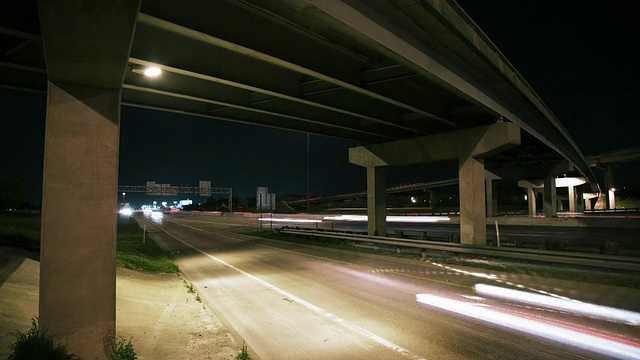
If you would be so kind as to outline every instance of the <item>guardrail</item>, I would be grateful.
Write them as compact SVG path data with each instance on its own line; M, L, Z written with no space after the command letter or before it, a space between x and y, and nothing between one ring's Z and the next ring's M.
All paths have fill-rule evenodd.
M313 230L288 229L284 228L279 232L286 234L335 239L365 243L383 244L397 247L398 252L403 247L412 248L478 255L508 258L551 263L576 265L592 267L640 272L640 258L608 255L563 252L559 251L513 248L503 248L484 246L477 246L421 240L402 239L354 234Z
M637 208L623 208L607 209L589 210L585 210L584 213L587 214L598 214L605 213L603 214L614 213L626 213L630 212L632 213L636 213L640 212L640 208L636 207Z

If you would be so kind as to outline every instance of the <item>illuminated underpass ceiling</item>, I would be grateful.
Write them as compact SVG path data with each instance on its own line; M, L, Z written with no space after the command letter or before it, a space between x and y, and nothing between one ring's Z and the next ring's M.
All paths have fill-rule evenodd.
M429 2L401 1L340 1L332 2L291 0L281 1L209 1L191 0L176 2L153 0L142 3L121 100L126 105L355 140L365 144L408 138L491 124L497 121L514 121L523 128L522 146L485 160L488 168L555 163L567 157L595 185L595 178L579 149L550 111L493 44L454 2L444 2L435 7ZM46 71L35 0L20 2L16 11L2 15L0 26L0 86L46 92ZM164 71L160 77L148 78L137 71L148 65L157 65Z

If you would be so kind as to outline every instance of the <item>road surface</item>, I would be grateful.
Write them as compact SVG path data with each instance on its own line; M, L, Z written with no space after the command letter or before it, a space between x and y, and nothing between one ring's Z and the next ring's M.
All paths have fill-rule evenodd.
M233 327L261 359L577 359L640 358L640 324L621 323L512 300L506 300L473 290L477 284L513 289L543 296L552 292L553 298L576 297L583 301L606 303L625 303L627 307L640 306L628 298L640 299L640 291L596 285L584 286L526 276L484 273L473 273L473 269L452 268L442 264L266 240L233 231L229 224L215 221L194 221L176 216L165 215L146 226L156 241L170 252L183 273L196 287L199 293L228 325ZM637 313L631 313L621 321L632 321Z

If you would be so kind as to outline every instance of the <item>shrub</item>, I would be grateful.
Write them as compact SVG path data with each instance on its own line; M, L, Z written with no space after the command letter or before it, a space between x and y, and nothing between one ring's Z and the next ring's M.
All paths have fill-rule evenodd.
M46 330L39 331L37 317L32 320L32 327L27 332L23 333L19 331L17 333L17 339L15 343L11 345L11 352L7 360L29 360L38 359L63 360L80 359L76 355L68 353L65 347L54 340L53 336L47 334Z
M245 342L243 340L243 346L241 352L237 355L236 360L251 360L251 357L249 356Z
M132 344L130 339L126 340L123 338L117 338L115 342L111 351L110 360L137 360L137 355Z

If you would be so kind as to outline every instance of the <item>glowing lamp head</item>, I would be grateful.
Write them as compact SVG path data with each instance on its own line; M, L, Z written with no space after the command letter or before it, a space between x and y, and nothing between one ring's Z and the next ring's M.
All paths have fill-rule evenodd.
M162 72L162 70L158 67L149 67L144 70L144 75L150 77L155 77L159 76Z

